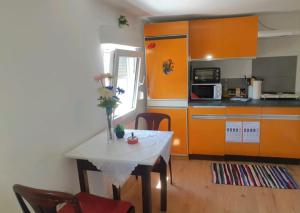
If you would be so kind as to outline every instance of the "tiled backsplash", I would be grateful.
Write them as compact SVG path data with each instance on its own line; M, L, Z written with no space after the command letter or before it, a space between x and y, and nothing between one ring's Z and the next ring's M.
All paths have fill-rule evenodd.
M221 78L222 88L223 92L227 90L227 89L240 88L245 88L247 91L247 87L248 87L246 83L244 78L223 78L222 80Z
M263 79L262 90L264 92L295 92L296 80L297 60L297 56L282 56L280 57L264 57L253 59L252 64L252 75L260 79Z

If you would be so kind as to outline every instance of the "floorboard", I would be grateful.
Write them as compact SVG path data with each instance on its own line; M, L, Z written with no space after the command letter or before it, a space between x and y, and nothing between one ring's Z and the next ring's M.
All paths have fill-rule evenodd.
M222 185L217 185L212 183L211 164L212 161L200 160L189 160L186 158L172 158L173 174L173 180L175 185L168 184L168 213L300 213L300 190L272 189L268 188ZM141 181L132 176L122 188L122 199L132 202L136 208L137 213L142 213L141 186ZM158 174L152 173L152 199L153 213L160 213L160 192L156 185L160 182ZM300 165L285 165L291 173L298 183L300 183Z

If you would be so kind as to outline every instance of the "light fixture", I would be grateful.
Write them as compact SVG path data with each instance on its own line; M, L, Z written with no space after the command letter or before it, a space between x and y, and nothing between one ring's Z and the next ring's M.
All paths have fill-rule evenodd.
M209 54L207 54L205 58L208 60L212 60L213 59L213 55Z

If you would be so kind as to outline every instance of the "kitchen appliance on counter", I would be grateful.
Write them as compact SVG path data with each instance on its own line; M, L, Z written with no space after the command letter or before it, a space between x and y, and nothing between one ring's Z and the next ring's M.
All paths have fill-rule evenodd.
M260 99L261 95L262 85L262 81L260 80L254 80L252 84L252 97L250 98L255 99Z
M229 88L231 89L227 89L226 94L224 97L229 98L235 97L240 98L245 98L246 96L246 89L244 88Z
M221 72L220 68L214 67L207 68L191 67L192 75L192 83L196 84L196 83L200 84L202 83L206 84L211 83L220 83L221 73Z
M221 100L222 96L222 85L220 82L221 72L220 68L214 67L203 68L197 67L193 67L192 65L191 70L191 74L190 95L190 99L191 101L202 100Z
M192 101L199 100L221 100L222 98L222 85L219 83L213 83L209 84L191 84L190 94L190 98Z
M300 95L293 93L265 93L261 95L261 98L264 99L300 99Z

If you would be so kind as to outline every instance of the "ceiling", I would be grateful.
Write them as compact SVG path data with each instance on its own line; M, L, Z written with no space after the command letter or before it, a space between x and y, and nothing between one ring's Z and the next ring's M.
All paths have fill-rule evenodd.
M121 8L127 12L147 19L151 21L156 21L168 19L172 20L179 17L180 19L199 17L231 16L245 14L252 14L274 12L283 12L300 11L300 0L102 0L110 4Z

